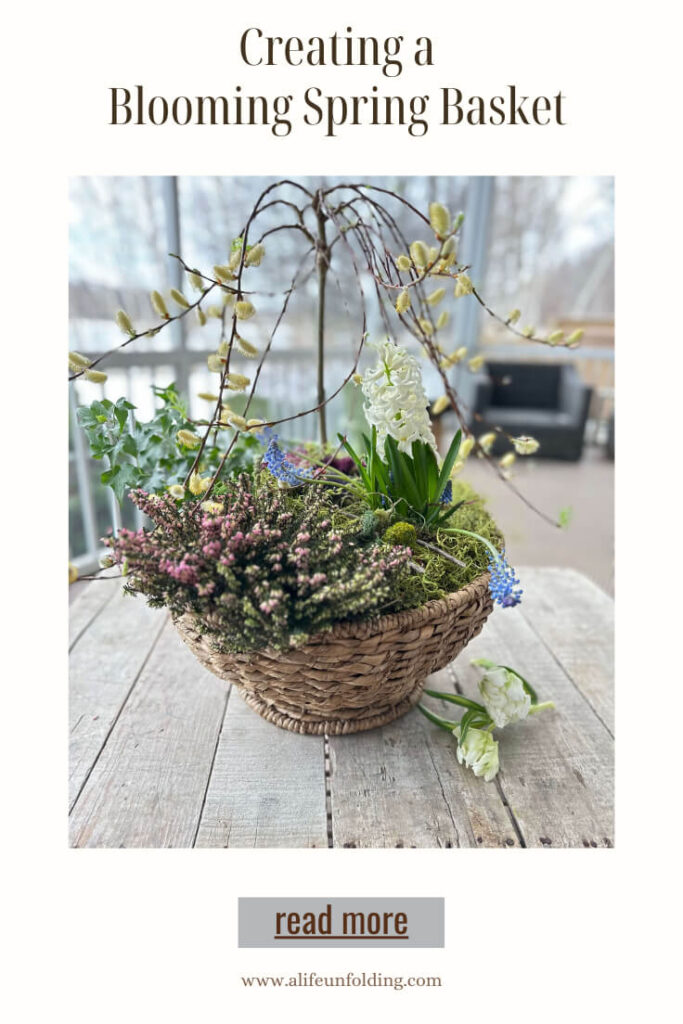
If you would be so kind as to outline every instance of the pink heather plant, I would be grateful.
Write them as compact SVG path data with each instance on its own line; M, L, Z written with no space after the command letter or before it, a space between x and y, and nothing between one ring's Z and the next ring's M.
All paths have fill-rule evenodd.
M411 549L363 538L351 519L341 528L330 520L331 508L322 504L320 494L312 490L293 496L245 475L227 483L225 493L216 499L223 511L204 511L200 502L186 502L179 507L169 495L154 496L139 490L131 493L132 500L156 523L152 531L121 530L117 538L106 539L117 564L127 563L128 579L127 592L144 594L151 606L168 607L174 616L193 613L198 630L211 636L218 651L241 652L267 647L282 649L296 645L336 623L396 610L398 583L408 569Z

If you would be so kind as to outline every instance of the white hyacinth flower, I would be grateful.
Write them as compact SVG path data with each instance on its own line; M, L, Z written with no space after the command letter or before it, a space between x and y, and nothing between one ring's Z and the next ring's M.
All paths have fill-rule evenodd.
M522 720L528 716L531 705L531 700L523 685L522 680L512 671L482 659L472 662L485 668L485 673L479 683L479 689L482 700L488 714L497 728L502 728L509 724Z
M400 450L410 454L413 440L424 441L437 451L428 411L428 402L423 386L420 368L416 358L391 340L387 340L378 346L378 362L361 376L361 386L366 403L364 408L368 422L376 427L379 452L383 451L385 440L388 434L397 441Z
M452 731L457 740L457 758L460 764L464 764L472 770L475 776L481 777L487 782L492 780L498 772L499 768L498 743L488 731L471 727L467 730L464 741L460 743L460 727L458 726Z

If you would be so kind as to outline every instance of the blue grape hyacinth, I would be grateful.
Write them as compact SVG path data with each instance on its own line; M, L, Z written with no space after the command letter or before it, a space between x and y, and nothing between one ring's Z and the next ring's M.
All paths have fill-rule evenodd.
M505 552L503 551L496 558L489 556L488 568L491 575L489 583L489 587L493 600L503 607L513 607L521 602L523 592L514 569L510 566L505 557Z
M252 430L252 433L263 446L267 448L271 441L273 440L277 441L278 435L271 426L265 425L259 430Z
M452 481L449 479L443 491L439 500L441 504L450 505L452 501L453 497L453 492Z
M313 468L303 468L289 461L286 455L281 449L277 439L277 435L271 434L263 459L263 463L274 477L288 486L293 487L298 486L311 478L313 474Z

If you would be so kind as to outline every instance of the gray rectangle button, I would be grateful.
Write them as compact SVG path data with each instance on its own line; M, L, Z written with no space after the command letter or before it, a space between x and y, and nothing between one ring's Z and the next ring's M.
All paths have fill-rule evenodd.
M380 898L238 898L238 945L245 948L292 947L403 947L440 948L444 946L444 899L412 897Z

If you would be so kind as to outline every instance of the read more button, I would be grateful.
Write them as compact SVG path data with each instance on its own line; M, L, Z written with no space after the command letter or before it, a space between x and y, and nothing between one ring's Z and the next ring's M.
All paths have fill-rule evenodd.
M239 928L238 943L240 947L260 948L287 945L300 947L405 946L428 948L444 947L444 898L341 898L337 899L313 898L269 898L238 898Z
M407 928L408 917L405 912L348 910L341 913L341 935L332 935L332 905L327 903L325 909L318 914L314 911L282 911L276 913L276 939L289 939L301 937L338 938L344 939L354 937L398 939L408 939Z

